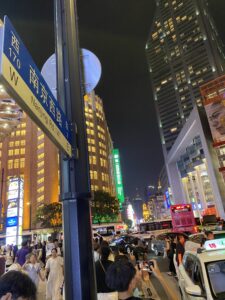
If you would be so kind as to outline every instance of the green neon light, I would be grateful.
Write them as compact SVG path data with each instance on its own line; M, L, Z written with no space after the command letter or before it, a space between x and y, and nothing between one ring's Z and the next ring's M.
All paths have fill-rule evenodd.
M116 191L117 197L119 201L121 204L123 203L125 199L124 195L124 191L122 179L122 174L121 170L120 159L119 150L117 149L113 149L113 161L114 171L114 175L116 186Z

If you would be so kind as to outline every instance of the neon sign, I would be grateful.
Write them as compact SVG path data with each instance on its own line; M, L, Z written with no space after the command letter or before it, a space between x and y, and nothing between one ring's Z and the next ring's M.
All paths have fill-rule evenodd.
M116 194L118 199L120 203L123 203L125 199L124 196L124 191L123 187L122 176L120 162L119 150L117 149L113 149L113 158L114 172L115 178L116 190Z

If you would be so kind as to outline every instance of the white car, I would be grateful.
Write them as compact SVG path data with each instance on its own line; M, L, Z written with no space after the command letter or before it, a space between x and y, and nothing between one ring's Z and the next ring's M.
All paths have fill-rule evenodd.
M217 239L215 240L206 241L203 248L199 248L198 252L190 251L185 251L183 259L183 264L180 265L178 269L178 278L181 295L183 300L190 300L194 299L203 300L203 299L212 300L216 299L219 300L225 300L225 239Z

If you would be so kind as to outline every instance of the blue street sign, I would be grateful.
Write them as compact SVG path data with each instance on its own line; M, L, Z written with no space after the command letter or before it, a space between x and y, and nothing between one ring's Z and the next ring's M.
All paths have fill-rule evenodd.
M0 52L0 60L1 66L0 71L1 78L8 93L13 95L14 98L21 107L48 136L57 146L63 150L70 156L72 155L71 138L71 133L69 127L68 121L58 102L54 97L51 91L37 67L28 51L7 16L5 16L4 21L2 41L2 48Z
M6 220L6 227L8 227L17 226L18 224L18 217L16 216L14 217L8 217Z

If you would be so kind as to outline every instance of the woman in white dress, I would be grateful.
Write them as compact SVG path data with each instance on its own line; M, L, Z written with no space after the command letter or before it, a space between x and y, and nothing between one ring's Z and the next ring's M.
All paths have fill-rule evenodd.
M40 277L43 282L44 280L41 273L41 268L40 263L37 262L37 258L36 254L32 253L31 253L28 257L25 263L22 268L26 271L28 275L32 280L35 284L38 289L39 279Z
M63 283L64 279L63 272L63 258L57 255L57 249L53 248L51 252L51 257L47 260L46 267L46 273L48 278L47 280L46 293L46 297L47 299L56 300L60 300L62 299L61 290Z

